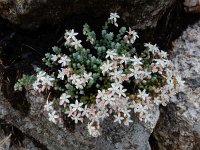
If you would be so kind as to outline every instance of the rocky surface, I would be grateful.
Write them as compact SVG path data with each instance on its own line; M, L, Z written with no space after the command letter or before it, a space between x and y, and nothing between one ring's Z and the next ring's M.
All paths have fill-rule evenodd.
M27 137L24 137L24 138L19 145L13 144L12 145L12 140L11 138L12 134L7 135L3 132L5 131L0 130L0 150L42 150L41 148L37 147L33 141L34 140Z
M65 129L59 127L48 121L43 112L44 97L40 96L31 91L27 92L25 97L18 98L18 94L13 91L13 78L16 74L8 76L6 72L9 69L14 72L22 67L16 68L13 64L16 62L14 58L10 60L10 66L6 66L7 70L1 70L1 61L0 64L0 85L2 88L0 91L0 119L9 124L14 126L24 134L32 138L26 138L21 141L23 144L23 149L32 150L43 149L35 146L33 140L39 143L44 147L50 150L64 150L68 149L74 150L78 149L89 150L101 150L105 149L116 150L149 150L155 146L149 144L149 138L154 128L153 136L156 140L157 146L160 150L176 149L177 150L198 150L200 146L200 81L200 39L200 22L188 28L178 40L174 44L172 59L180 75L184 77L186 84L185 90L172 99L170 104L165 108L162 107L159 112L158 108L154 108L154 122L151 124L145 124L134 118L134 123L128 128L121 125L114 124L111 118L105 121L102 128L102 136L98 138L93 138L89 136L86 128L86 124L78 125L73 128L68 124ZM60 0L55 1L51 0L0 0L0 15L14 23L26 28L38 27L42 24L51 22L56 23L66 17L81 16L93 14L93 17L97 19L108 12L117 10L123 17L121 18L128 24L134 24L135 28L142 29L156 26L157 22L164 12L168 8L173 4L174 0L157 0L149 1L145 0L123 1L102 1L102 3L97 5L96 1L76 0L74 1ZM8 139L4 146L5 149L18 149L10 145L10 140ZM31 35L27 35L20 43L19 50L23 49L21 42L26 43L25 39ZM0 142L8 136L2 134L0 137ZM8 59L16 56L9 54L13 52L8 51ZM35 36L39 40L34 43L42 41L40 36ZM12 44L15 48L16 43ZM18 39L18 35L14 41ZM27 62L27 58L23 63ZM14 36L14 33L10 35Z
M4 130L0 130L0 150L9 150L10 146L10 135L6 136L3 131Z
M159 116L159 112L158 108L155 108L155 115L154 122L150 125L145 125L141 123L138 119L134 118L134 123L129 127L113 123L113 119L109 118L103 123L102 128L102 136L95 138L89 136L86 127L87 124L80 124L75 126L75 129L70 129L70 127L64 128L59 127L48 121L47 117L43 114L43 103L45 102L43 97L31 91L27 93L27 100L31 105L29 113L24 116L18 111L12 108L10 104L1 95L0 108L2 110L0 113L0 118L4 120L8 123L13 125L19 129L25 134L30 136L50 150L66 150L66 148L69 150L81 149L86 150L102 150L106 149L113 150L133 150L131 149L140 150L150 150L149 138L157 121Z
M186 0L184 1L185 9L186 11L195 13L199 13L200 11L200 0Z
M74 1L68 0L9 0L0 0L0 16L8 20L13 23L18 24L22 27L27 28L33 28L37 27L42 24L48 23L53 24L58 23L64 19L68 18L73 19L73 16L79 16L80 19L84 16L88 16L92 17L97 20L101 17L109 14L109 12L113 12L117 11L123 19L128 25L133 25L139 29L143 29L149 27L155 27L158 21L169 7L176 1L174 0L151 0L153 1L145 0L129 0L125 1L121 0L109 0L111 1L103 0L100 3L96 0L72 0Z
M200 21L195 24L195 25L191 26L184 32L182 36L173 43L174 47L173 50L172 59L175 65L175 69L177 70L178 74L182 76L186 81L184 91L172 99L170 104L165 108L161 109L161 116L155 129L154 133L153 133L157 140L158 144L160 150L174 149L183 150L196 150L200 149L200 81L200 33Z

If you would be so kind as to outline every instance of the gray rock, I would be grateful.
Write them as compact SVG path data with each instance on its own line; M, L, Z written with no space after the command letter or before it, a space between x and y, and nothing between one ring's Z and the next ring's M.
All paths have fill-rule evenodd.
M9 150L10 144L11 144L10 139L11 135L5 135L2 129L0 129L0 150Z
M74 130L69 128L68 126L74 126L69 124L66 128L54 124L48 121L48 116L47 118L43 111L43 108L45 101L41 95L37 94L33 91L29 91L26 95L27 99L31 106L29 113L25 116L18 111L13 108L10 104L3 96L0 91L0 118L4 120L7 123L13 125L20 130L26 135L34 139L49 150L97 150L145 150L150 150L149 138L157 121L159 117L159 111L156 106L153 110L154 116L152 124L145 124L141 122L133 115L133 123L129 127L115 123L113 123L113 118L109 118L105 120L102 124L102 135L97 138L92 137L89 135L86 127L88 123L81 124L77 124ZM25 148L30 149L36 148L30 139L23 141Z
M186 85L182 93L177 94L177 95L166 108L161 109L161 116L155 129L154 134L157 140L158 144L160 150L174 149L179 150L196 150L200 149L200 82L199 84L200 75L200 21L194 25L190 27L184 32L182 36L173 43L174 47L173 50L172 59L175 65L175 68L177 71L183 78L186 82Z
M157 106L152 109L152 113L154 117L152 122L148 124L140 121L133 115L133 123L129 127L122 125L117 124L119 123L113 123L113 118L107 118L102 124L102 135L97 138L94 138L89 135L87 129L87 123L81 124L76 125L71 137L70 136L71 140L76 141L73 145L74 145L75 149L92 150L129 150L150 150L149 139L151 133L152 133L160 114ZM34 91L27 93L27 97L32 106L30 113L32 116L43 117L37 120L47 120L44 117L39 114L43 113L43 108L40 107L44 105L45 101L41 95L37 95ZM69 135L67 130L61 126L62 130L58 133L53 125L49 130L54 134L56 140L54 141L57 146L60 142L64 145L56 148L61 150L65 145L65 141L62 139L66 136ZM44 145L53 150L54 148L49 141L44 141L41 137L37 137L40 142ZM48 126L41 129L40 131L47 130ZM30 123L26 128L28 129L30 127ZM51 121L47 123L52 124ZM32 126L34 130L35 127ZM50 140L54 140L53 138Z
M199 13L200 11L200 1L198 0L186 0L184 1L185 9L187 12Z
M32 139L31 139L27 137L24 138L22 142L23 145L19 145L11 144L11 137L12 133L8 135L5 135L3 130L0 130L0 150L41 150L41 148L39 148L33 143Z
M24 148L26 150L41 150L43 149L39 148L35 145L31 139L26 137L22 142L23 142Z
M87 16L98 19L103 16L108 15L109 12L119 12L120 16L122 16L123 20L129 25L133 25L139 29L143 29L149 27L155 27L158 21L165 12L176 0L151 0L153 1L145 0L129 0L125 1L121 0L118 1L110 0L111 1L103 0L100 2L96 0L52 0L0 0L0 16L8 20L13 23L18 24L25 28L30 28L37 27L42 24L49 23L53 24L58 23L65 18L73 19L72 15L73 16L78 16L82 19L82 16Z

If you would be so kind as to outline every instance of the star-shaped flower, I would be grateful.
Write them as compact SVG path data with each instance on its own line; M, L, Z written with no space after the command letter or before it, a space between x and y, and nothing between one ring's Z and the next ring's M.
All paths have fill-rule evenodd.
M124 63L125 65L130 61L130 57L126 57L123 53L121 57L118 57L122 60L120 60L120 64Z
M145 88L143 91L139 90L138 89L139 94L136 96L142 99L143 100L145 100L149 95L148 93L147 95Z
M53 110L53 106L52 108L53 102L49 102L47 99L45 106L44 104L44 110L47 111Z
M112 61L116 55L117 57L117 52L116 54L115 50L109 50L105 53L107 54L106 57L106 58L110 58Z
M67 31L65 34L65 39L68 40L73 39L71 40L76 40L76 37L75 36L79 34L77 33L75 33L73 28L71 31Z
M77 99L75 102L75 104L70 104L71 107L73 112L79 110L77 111L82 111L85 110L81 107L83 104L84 103L79 103Z
M107 19L111 21L111 23L112 23L116 26L118 26L117 22L117 18L121 18L120 17L117 13L110 13L110 17Z
M71 115L73 116L70 118L76 122L74 123L78 123L78 121L79 121L83 122L83 118L81 117L81 113L77 113L79 114L75 113Z
M135 57L130 60L133 62L133 65L142 65L142 61L141 63L142 58L137 58L137 56L133 56Z
M53 81L56 80L52 77L48 75L47 75L43 77L41 77L42 83L42 85L46 86L47 88L51 86L53 86Z
M56 124L57 120L56 119L60 118L58 117L60 116L56 115L56 111L52 111L54 112L48 113L49 118L49 122L50 121Z
M102 73L104 76L106 72L109 72L107 71L114 69L112 67L113 63L109 63L111 62L108 60L107 61L103 63L100 67L101 71L102 69Z
M62 79L60 80L64 80L65 73L63 69L63 68L60 70L58 70L58 74L57 78Z
M69 57L64 55L65 56L62 56L58 62L59 63L60 63L62 67L64 67L71 61Z
M124 118L124 116L123 118L119 112L118 115L114 115L115 119L114 122L119 122L117 123L121 124L121 122Z
M148 48L148 50L154 54L160 51L159 50L159 49L156 44L154 45L153 45L149 43L145 43L144 46Z
M64 105L66 103L70 103L69 99L71 96L65 93L64 93L60 96L60 100L59 105Z
M77 49L82 47L81 42L83 41L75 39L71 44L73 46L74 46L75 49Z

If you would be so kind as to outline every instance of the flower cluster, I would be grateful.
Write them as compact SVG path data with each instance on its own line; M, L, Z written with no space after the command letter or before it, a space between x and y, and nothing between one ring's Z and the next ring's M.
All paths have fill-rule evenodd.
M141 53L137 53L133 45L139 36L138 36L137 32L129 28L127 32L126 27L121 27L117 35L107 29L110 27L118 27L117 20L119 17L117 13L112 13L103 27L101 34L102 38L98 40L94 31L91 30L88 24L84 25L83 33L92 46L86 48L80 43L83 42L75 37L79 34L73 30L67 30L64 36L66 49L68 50L68 54L62 53L61 49L57 47L53 47L53 53L47 53L43 60L45 64L51 68L47 71L38 68L36 78L33 84L33 89L39 92L49 91L53 89L61 94L52 100L48 98L44 106L44 110L48 112L49 120L57 124L61 124L63 121L61 116L65 115L71 118L76 123L83 122L87 119L88 123L87 127L90 135L96 137L100 135L101 123L107 117L112 116L115 122L129 126L130 123L133 122L132 117L134 113L141 121L148 122L152 121L150 112L155 105L166 105L171 97L184 88L184 81L172 71L172 63L167 58L167 53L161 50L155 45L148 43L143 44L145 48Z
M37 74L37 78L36 80L33 84L33 89L39 92L43 92L46 88L48 90L53 86L53 82L55 79L47 74L46 72L42 71L41 71Z

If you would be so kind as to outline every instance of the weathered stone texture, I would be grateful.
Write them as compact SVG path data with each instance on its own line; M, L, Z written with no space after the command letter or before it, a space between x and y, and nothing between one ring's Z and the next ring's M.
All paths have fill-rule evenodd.
M44 99L39 95L34 92L29 91L27 95L28 100L31 105L31 109L29 113L24 116L18 111L12 108L11 106L2 95L0 95L1 99L0 104L0 118L16 127L21 130L24 134L33 137L37 141L46 147L50 150L67 150L74 150L78 149L89 150L124 150L150 150L149 139L151 133L154 126L159 116L157 113L154 124L149 126L145 127L138 119L134 118L134 123L130 125L130 127L116 124L118 123L113 123L113 119L109 118L102 123L102 134L99 138L94 138L88 135L88 132L86 128L86 124L80 124L75 126L75 130L71 131L57 126L50 122L48 120L43 113L43 109ZM158 109L156 107L154 112L158 113Z
M200 75L200 21L195 24L196 25L191 26L185 31L181 37L174 42L174 46L173 50L172 59L175 65L175 69L176 69L179 75L181 75L186 82L186 85L184 91L173 98L170 105L165 108L161 109L161 116L155 129L154 134L158 142L159 148L162 150L172 149L183 150L196 150L200 149L200 81L199 83Z
M186 0L184 1L185 9L186 11L194 13L199 13L200 11L200 1L198 0Z
M104 0L100 1L94 0L0 0L0 16L8 20L13 23L18 24L25 28L30 28L37 27L42 24L47 23L53 24L58 23L62 20L68 17L69 18L73 19L73 16L80 16L80 18L85 15L85 16L89 16L97 19L98 18L109 14L109 12L118 12L125 22L129 25L133 25L139 29L143 29L149 27L155 27L158 21L169 7L176 1L174 0L151 0L153 1L145 0L109 0L111 1Z

